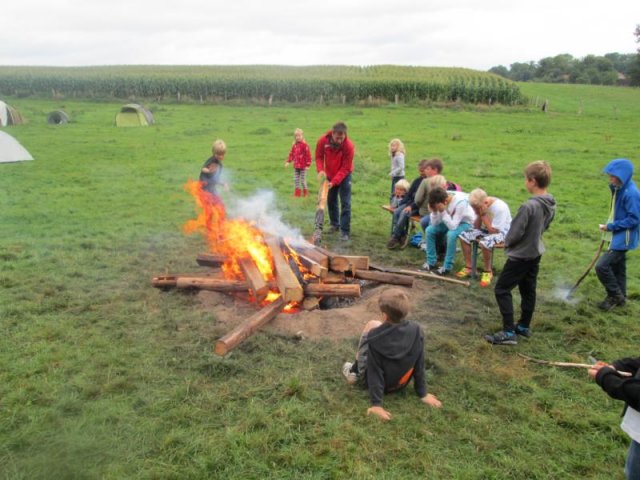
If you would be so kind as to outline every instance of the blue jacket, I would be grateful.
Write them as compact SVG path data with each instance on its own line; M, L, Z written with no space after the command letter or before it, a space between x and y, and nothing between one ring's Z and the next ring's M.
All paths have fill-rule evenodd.
M614 159L603 169L604 173L618 177L623 184L620 186L609 185L613 196L615 192L615 200L613 222L607 224L607 230L613 232L610 248L613 250L632 250L637 248L639 239L640 211L640 193L632 178L634 168L632 163L627 159Z

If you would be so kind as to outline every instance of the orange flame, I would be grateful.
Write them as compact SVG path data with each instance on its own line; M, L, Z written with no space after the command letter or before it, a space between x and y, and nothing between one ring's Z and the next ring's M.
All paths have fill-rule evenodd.
M251 257L267 282L274 278L273 272L271 252L265 244L262 233L250 223L242 219L227 219L223 202L215 195L203 190L203 183L199 181L188 181L184 187L194 198L199 209L197 218L186 222L182 229L188 234L198 231L204 235L207 241L211 252L224 255L227 259L223 266L223 272L226 278L237 279L243 276L237 260Z

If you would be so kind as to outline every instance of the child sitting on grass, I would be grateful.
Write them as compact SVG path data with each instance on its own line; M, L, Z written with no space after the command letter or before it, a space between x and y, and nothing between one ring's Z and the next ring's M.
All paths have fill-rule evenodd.
M441 187L436 187L429 191L429 208L431 212L429 225L426 230L427 247L426 252L426 262L422 265L423 270L432 271L440 275L446 275L452 270L454 262L457 238L461 233L469 229L475 220L475 214L468 201L468 195L462 192L454 192L448 191ZM436 270L437 254L437 242L440 237L446 237L446 250L443 265Z
M384 320L372 320L367 323L361 335L355 363L347 362L343 365L342 373L349 384L359 383L368 388L371 404L366 414L374 414L386 422L392 418L390 413L382 407L384 393L389 393L405 388L413 377L414 388L423 403L432 407L439 408L443 405L434 395L427 393L425 377L424 352L424 335L422 329L417 323L406 320L410 305L409 297L402 289L392 288L383 292L379 299L379 306Z
M477 241L483 256L484 270L481 276L480 287L488 287L493 279L492 262L492 252L494 245L503 243L505 236L509 230L512 218L508 205L503 201L495 197L491 197L483 190L479 188L472 191L469 195L469 203L477 216L472 228L460 234L459 238L466 265L455 275L459 278L468 278L471 274L471 253L471 242Z

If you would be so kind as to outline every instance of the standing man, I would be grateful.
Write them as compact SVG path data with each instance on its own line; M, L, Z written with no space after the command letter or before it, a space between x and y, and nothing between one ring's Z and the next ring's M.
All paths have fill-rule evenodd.
M340 231L340 239L348 242L350 234L351 206L351 173L353 169L353 159L355 151L354 145L347 137L347 127L345 123L337 122L332 129L318 139L315 154L315 158L319 181L327 180L329 188L327 198L327 203L331 225L329 233ZM338 196L340 200L340 212L338 206Z

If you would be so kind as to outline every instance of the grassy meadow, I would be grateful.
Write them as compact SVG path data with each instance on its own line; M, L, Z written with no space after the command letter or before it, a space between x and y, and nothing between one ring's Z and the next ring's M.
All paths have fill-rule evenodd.
M515 352L553 360L584 362L589 354L605 361L639 354L640 262L636 251L628 257L629 304L606 314L594 306L605 295L593 273L580 286L574 303L565 302L558 292L574 283L592 259L599 242L597 226L608 217L609 193L602 168L612 158L627 157L640 167L640 89L560 85L519 84L532 103L528 107L365 105L323 106L260 106L149 104L157 123L149 128L115 129L114 118L120 103L24 98L2 98L20 111L29 123L5 129L28 149L36 160L0 166L0 479L337 479L341 478L526 479L621 479L628 439L619 427L622 404L609 399L582 371L525 364ZM527 197L521 171L530 160L547 159L554 172L550 189L559 204L556 218L545 238L533 337L515 347L490 347L481 337L501 326L492 290L435 285L432 300L418 304L411 317L425 326L429 390L445 402L442 410L429 410L409 391L384 398L394 420L385 424L366 416L367 393L347 387L340 374L341 364L352 356L356 337L338 341L303 341L262 331L223 359L213 355L212 342L226 332L193 294L152 289L149 278L164 272L193 272L195 255L204 249L203 239L182 234L181 225L195 215L192 201L182 187L187 179L195 179L215 137L224 139L228 146L225 168L230 172L233 197L247 197L262 189L273 191L282 220L309 236L313 227L314 199L293 200L292 170L283 167L295 127L303 128L310 145L337 120L345 120L357 149L353 185L352 241L347 245L328 243L332 249L366 255L387 266L418 267L424 260L418 249L388 252L389 217L379 208L389 191L387 143L399 136L407 146L407 177L415 177L418 160L438 155L445 162L445 175L468 191L479 186L509 202L513 214ZM73 122L60 127L46 124L46 113L61 107L69 113ZM496 265L500 270L505 254L496 253ZM546 115L539 107L546 98L550 106Z

